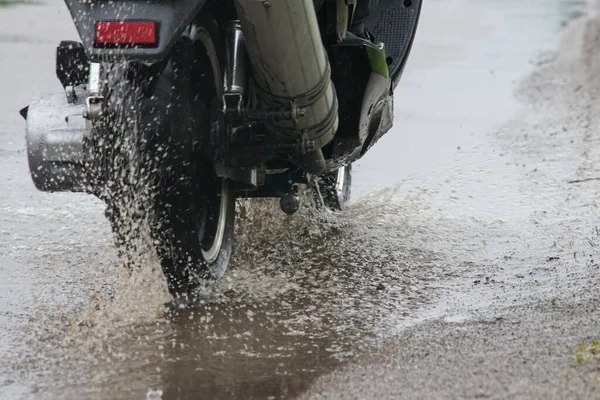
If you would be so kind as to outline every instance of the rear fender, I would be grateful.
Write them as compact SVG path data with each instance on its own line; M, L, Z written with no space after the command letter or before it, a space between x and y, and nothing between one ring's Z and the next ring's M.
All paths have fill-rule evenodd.
M179 0L175 1L159 0L134 0L116 1L94 0L85 1L79 0L65 0L90 61L95 62L105 61L110 62L123 59L148 63L152 64L163 60L186 28L198 13L207 0ZM157 23L157 31L158 43L152 47L104 48L95 46L95 21L125 21L123 20L146 21L153 21Z

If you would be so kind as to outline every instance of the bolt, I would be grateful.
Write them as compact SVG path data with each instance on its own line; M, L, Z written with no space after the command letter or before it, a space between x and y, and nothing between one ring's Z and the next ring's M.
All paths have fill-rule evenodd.
M270 8L272 4L271 1L267 0L266 0L262 2L263 6L266 8Z

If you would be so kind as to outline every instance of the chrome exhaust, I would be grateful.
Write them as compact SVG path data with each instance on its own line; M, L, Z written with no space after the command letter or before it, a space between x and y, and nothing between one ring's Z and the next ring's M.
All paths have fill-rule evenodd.
M266 127L278 134L302 139L303 157L299 163L310 173L318 175L324 171L325 163L321 148L331 141L338 128L338 104L334 86L330 78L330 65L321 37L313 0L273 1L235 0L236 7L256 85L261 106L265 108L290 108L301 111L302 118L268 122Z

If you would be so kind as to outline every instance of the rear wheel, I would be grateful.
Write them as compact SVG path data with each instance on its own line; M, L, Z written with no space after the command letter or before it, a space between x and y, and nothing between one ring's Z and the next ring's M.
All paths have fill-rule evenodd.
M127 151L126 162L119 166L130 184L119 183L120 189L107 198L109 216L118 241L121 245L131 240L122 234L123 217L132 206L127 202L137 204L139 218L148 221L153 245L157 253L170 290L174 297L186 296L202 285L220 278L227 268L232 248L235 213L235 190L233 182L217 177L211 161L206 158L204 148L208 144L212 125L211 106L214 99L222 94L222 58L219 52L219 29L214 19L203 17L190 30L190 35L177 44L163 70L158 74L140 79L139 71L132 72L132 67L116 66L123 71L109 74L107 105L113 128L120 122L119 134L126 137L131 146ZM123 175L113 171L116 176Z

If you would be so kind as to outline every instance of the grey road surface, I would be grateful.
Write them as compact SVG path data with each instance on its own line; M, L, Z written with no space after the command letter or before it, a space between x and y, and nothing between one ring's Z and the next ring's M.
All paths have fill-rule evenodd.
M596 4L580 0L443 0L426 2L414 50L396 96L395 128L355 165L353 204L343 215L330 216L316 226L309 209L290 218L281 214L272 202L251 203L237 229L234 259L226 278L213 289L212 300L185 314L165 315L163 304L169 298L154 255L144 254L143 268L129 275L119 264L101 202L87 195L40 193L31 184L24 149L24 123L17 111L37 95L62 89L54 74L54 48L59 40L78 37L64 5L56 0L36 3L0 2L0 398L14 399L145 399L151 390L162 391L162 399L235 398L434 398L587 399L600 397L600 297L600 227L596 196L600 187L600 105L600 21Z

